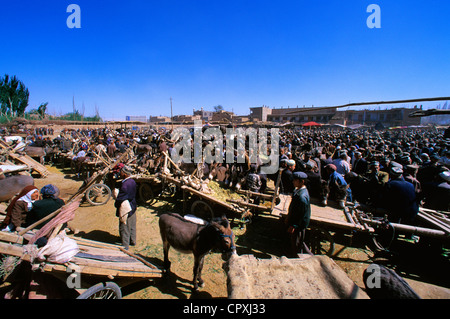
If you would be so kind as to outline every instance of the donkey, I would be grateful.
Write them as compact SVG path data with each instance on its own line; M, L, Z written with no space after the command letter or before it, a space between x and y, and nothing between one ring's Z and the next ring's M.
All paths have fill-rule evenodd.
M15 175L6 177L0 169L0 202L7 202L11 199L17 194L25 187L29 185L34 185L34 179L32 176L24 175Z
M204 282L201 277L201 273L203 266L205 256L212 250L217 250L222 251L222 260L228 260L235 251L234 236L229 223L226 217L218 218L214 218L211 222L207 222L203 225L194 223L185 219L181 215L174 213L166 213L160 216L159 222L160 232L163 244L164 254L164 266L166 271L170 272L169 250L171 246L175 249L183 253L191 253L194 255L193 282L193 290L198 292L199 286L204 287Z

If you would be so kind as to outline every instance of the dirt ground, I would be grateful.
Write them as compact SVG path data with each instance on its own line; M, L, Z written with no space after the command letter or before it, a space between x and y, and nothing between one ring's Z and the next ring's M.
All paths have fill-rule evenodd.
M395 265L396 269L419 294L423 298L450 298L450 279L448 275L448 257L443 261L439 253L428 251L402 255L396 259L388 259L374 254L362 240L346 236L337 240L333 259L359 287L364 288L362 274L369 264L375 261L388 265ZM172 272L169 277L147 281L141 281L121 288L125 299L180 299L203 298L227 298L227 278L222 266L223 262L219 254L211 254L206 257L203 272L205 287L198 293L192 294L193 256L171 250ZM261 215L243 228L236 224L233 230L236 236L237 254L251 254L258 258L280 257L286 255L286 244L283 229L279 219L271 216ZM162 267L163 253L158 224L158 214L168 211L182 212L181 199L158 199L151 207L139 206L137 212L137 245L130 248L132 252L142 256L154 264ZM119 244L118 220L115 214L114 203L112 199L104 206L92 206L84 202L77 211L75 219L69 223L70 227L78 230L77 236L109 243ZM62 199L67 199L76 192L82 183L66 170L56 167L47 166L51 174L45 178L36 178L35 183L39 188L51 183L59 187Z

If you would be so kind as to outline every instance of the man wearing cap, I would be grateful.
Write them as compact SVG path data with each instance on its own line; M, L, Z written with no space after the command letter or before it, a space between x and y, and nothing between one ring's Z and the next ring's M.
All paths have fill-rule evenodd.
M383 199L384 206L389 212L389 221L396 223L408 224L412 225L419 209L416 194L414 187L411 183L404 180L403 175L403 169L398 166L392 166L390 170L390 181L386 185L384 200Z
M306 229L309 225L311 213L310 198L308 191L305 184L308 176L303 172L295 172L293 175L293 183L295 188L293 193L291 202L288 210L288 214L285 221L287 227L287 231L290 238L291 248L291 257L296 258L298 253L303 253L304 248L306 253L310 253L309 250L304 243Z
M136 243L136 210L137 206L136 197L137 183L131 178L132 170L129 166L125 166L120 170L120 175L123 179L115 202L116 212L116 216L119 217L119 233L121 237L122 244L127 251L130 245L134 246ZM126 216L123 216L124 205L129 203L130 210L128 211ZM124 204L127 200L129 202Z
M281 193L287 195L288 195L292 194L294 189L293 182L293 173L295 169L296 165L296 161L291 159L287 161L287 165L286 169L283 170L281 176Z

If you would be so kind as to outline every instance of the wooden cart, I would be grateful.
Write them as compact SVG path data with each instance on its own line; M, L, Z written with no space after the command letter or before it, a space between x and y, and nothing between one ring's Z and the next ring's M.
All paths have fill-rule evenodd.
M389 222L386 218L376 218L363 210L361 206L350 203L343 209L332 206L323 207L312 199L310 224L307 233L307 240L312 252L316 254L326 254L330 256L334 253L334 244L336 236L348 238L350 246L355 235L369 241L369 247L377 251L386 251L390 245L399 236L416 235L426 239L431 239L443 244L448 244L450 237L450 220L447 212L437 212L421 207L417 217L418 225L413 226ZM287 217L291 196L279 194L279 178L275 186L275 190L272 195L243 191L239 192L250 197L258 196L269 201L272 205L255 205L246 200L241 201L227 200L228 202L266 214L278 216L282 219Z
M120 288L138 281L159 278L163 275L163 269L157 267L140 256L131 253L119 246L81 238L70 236L77 243L79 251L69 262L62 264L47 262L37 263L29 252L29 248L24 243L33 236L33 232L28 232L23 236L4 232L0 232L0 254L4 255L3 262L8 258L16 258L15 263L30 263L25 269L36 268L33 273L42 272L53 276L60 281L58 286L68 287L64 295L73 295L80 299L93 298L121 298ZM25 271L21 269L14 277L26 277ZM23 292L19 292L19 296L23 296ZM30 279L36 277L31 274Z

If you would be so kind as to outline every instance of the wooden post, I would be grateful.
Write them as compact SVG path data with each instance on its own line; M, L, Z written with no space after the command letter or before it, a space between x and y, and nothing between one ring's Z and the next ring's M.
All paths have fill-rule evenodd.
M271 209L272 211L275 205L275 201L278 195L279 191L279 185L281 181L281 175L283 170L281 169L280 168L276 183L274 191L274 193L271 206Z
M172 165L173 165L175 169L182 172L182 171L174 161L173 163L173 161L170 157L166 151L164 152L165 158L165 169L167 164L167 159L171 164Z
M449 239L449 234L444 231L426 228L407 225L395 223L390 223L394 229L396 229L405 232L405 233L414 234L432 237L434 238ZM361 218L361 220L368 223L368 224L379 225L383 224L382 222L368 219L366 218Z

